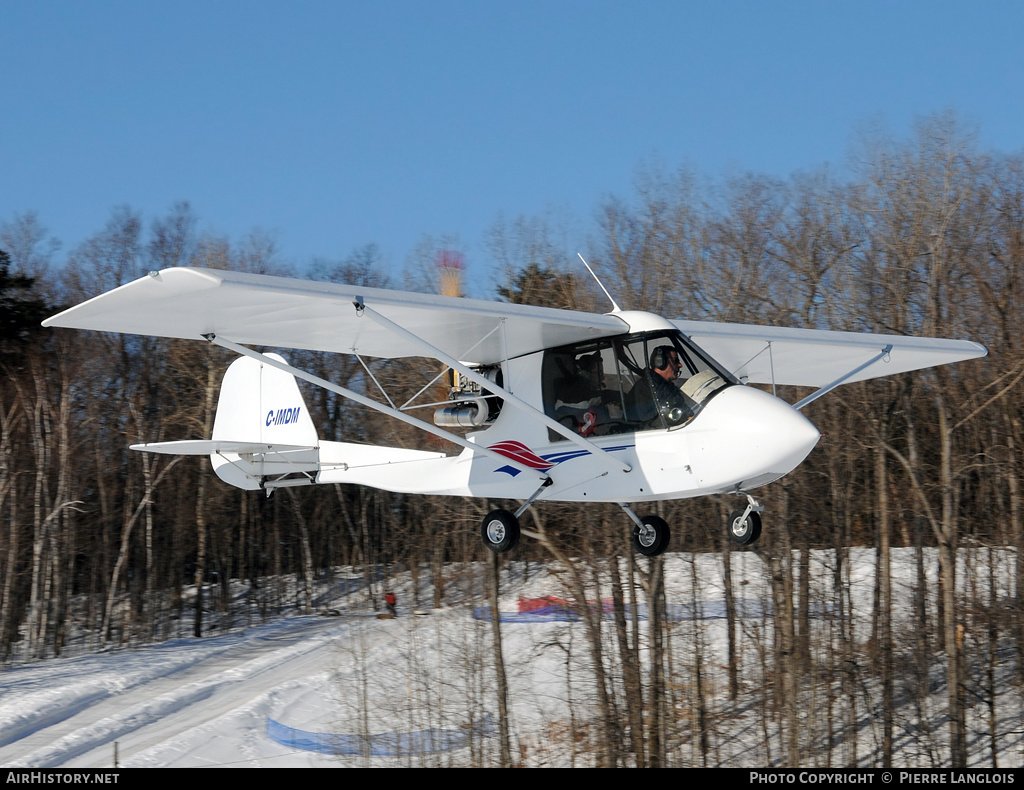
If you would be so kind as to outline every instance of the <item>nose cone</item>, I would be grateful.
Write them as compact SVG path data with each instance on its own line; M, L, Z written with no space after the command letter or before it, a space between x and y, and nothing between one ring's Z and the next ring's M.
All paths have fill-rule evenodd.
M694 469L700 480L701 487L723 490L750 489L770 482L790 472L804 460L820 439L820 432L803 415L788 404L763 391L744 386L734 386L723 390L706 405L692 425L691 448Z

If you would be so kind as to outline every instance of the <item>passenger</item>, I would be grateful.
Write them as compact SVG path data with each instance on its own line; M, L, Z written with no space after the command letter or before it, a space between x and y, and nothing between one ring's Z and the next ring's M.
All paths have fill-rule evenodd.
M556 419L572 428L585 437L599 431L602 425L608 423L610 416L607 406L609 402L608 396L616 393L605 393L603 362L599 352L578 357L575 362L575 375L561 383L559 396L556 402Z

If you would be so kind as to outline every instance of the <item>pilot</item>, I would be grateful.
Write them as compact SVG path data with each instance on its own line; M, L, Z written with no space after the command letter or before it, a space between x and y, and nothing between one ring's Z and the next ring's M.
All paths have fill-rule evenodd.
M695 403L685 395L674 382L678 377L683 367L675 347L662 345L653 349L650 358L650 366L645 377L637 382L627 399L630 403L633 419L648 423L647 427L659 427L659 415L671 426L683 424L695 413Z

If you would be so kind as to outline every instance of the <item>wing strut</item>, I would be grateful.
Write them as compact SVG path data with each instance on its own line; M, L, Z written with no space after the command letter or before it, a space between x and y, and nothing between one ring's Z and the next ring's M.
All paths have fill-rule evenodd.
M256 359L264 364L291 374L310 383L323 388L406 423L464 447L476 453L491 455L503 464L512 464L543 482L548 476L540 474L534 469L481 445L475 444L460 436L451 433L390 406L380 403L334 383L244 346L211 333L203 336L209 342L248 357Z
M801 410L805 406L829 392L843 383L850 378L876 362L883 359L888 360L889 355L893 348L892 344L888 344L882 349L880 353L871 359L827 385L824 386L792 406L797 410Z
M357 313L365 315L409 342L422 348L426 354L437 359L488 390L504 399L505 403L525 413L600 459L608 466L616 470L626 472L631 471L631 466L612 456L602 448L580 436L569 428L563 425L460 362L364 304L360 297L355 304Z

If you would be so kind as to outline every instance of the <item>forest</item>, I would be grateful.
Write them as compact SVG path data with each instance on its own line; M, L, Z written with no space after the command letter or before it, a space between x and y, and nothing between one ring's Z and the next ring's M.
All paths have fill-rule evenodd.
M805 409L824 437L803 466L757 494L766 505L764 534L755 549L771 585L773 609L769 680L750 691L732 646L722 658L728 699L761 694L784 743L783 764L851 765L857 750L822 753L798 712L812 699L828 699L835 744L855 742L861 716L879 722L881 766L891 765L899 699L927 699L939 682L945 708L940 761L958 767L968 763L968 709L994 705L1001 670L1024 699L1024 552L1021 500L1024 351L1024 155L982 151L956 120L944 116L923 121L908 138L865 141L843 178L826 169L781 178L746 173L710 182L687 171L643 173L633 195L603 200L584 253L620 305L676 318L970 339L987 345L989 357L953 366L843 386ZM232 580L248 583L250 605L264 617L313 609L313 583L343 566L421 577L429 603L444 606L446 564L492 561L479 542L479 520L488 510L512 503L414 497L342 485L264 493L237 491L215 479L206 460L129 452L130 443L209 437L221 377L232 356L208 344L40 328L41 318L155 270L173 266L201 266L406 289L439 289L438 274L422 266L397 283L383 273L373 244L301 271L287 264L260 233L240 242L197 234L193 210L182 202L150 222L129 208L113 211L105 227L64 253L50 242L41 216L32 211L0 220L0 666L64 655L72 637L84 637L91 650L176 637L185 606L196 638L223 626ZM559 566L575 600L592 600L597 586L610 585L618 618L611 624L582 607L594 678L596 765L664 765L674 737L666 689L673 659L664 649L662 558L632 557L628 524L616 506L541 504L522 517L542 537L493 562L538 562ZM498 300L602 312L608 307L594 283L574 266L544 217L497 224L488 241ZM322 438L426 449L435 440L321 390L303 390ZM658 503L656 512L673 526L671 551L719 554L729 592L730 545L723 526L735 497ZM866 546L876 551L876 581L867 640L854 634L847 553ZM287 351L290 362L374 398L376 391L355 358ZM889 552L911 549L918 561L909 632L895 628ZM436 363L376 360L370 369L387 388L413 393L436 374ZM828 552L833 571L828 630L812 624L810 552ZM968 574L994 575L993 556L1011 556L1001 586L974 584ZM685 730L698 747L715 723L702 712ZM639 594L652 614L642 631L626 614ZM706 711L698 675L686 687L694 710ZM299 583L297 598L272 581L290 575ZM779 394L790 403L809 393L796 390Z

